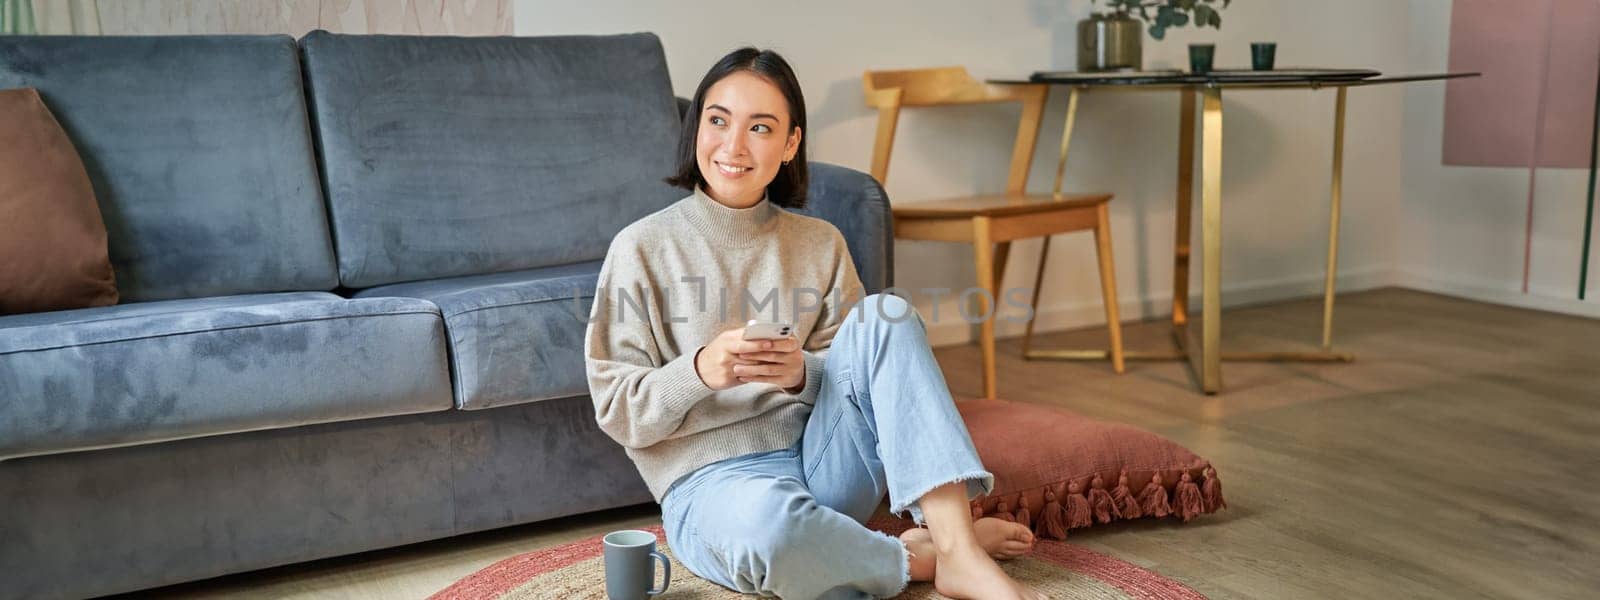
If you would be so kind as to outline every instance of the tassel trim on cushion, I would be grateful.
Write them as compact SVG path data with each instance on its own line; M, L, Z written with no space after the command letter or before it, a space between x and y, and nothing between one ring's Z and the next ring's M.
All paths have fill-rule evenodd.
M1153 475L1151 482L1139 493L1139 503L1141 511L1146 515L1161 518L1172 514L1169 503L1167 490L1163 487L1160 473Z
M1035 496L1028 492L1016 492L1006 496L975 499L970 503L973 520L990 517L1021 524L1045 539L1066 540L1069 530L1120 520L1174 516L1186 522L1199 516L1228 508L1216 470L1207 464L1198 474L1187 470L1180 471L1169 492L1161 472L1152 473L1150 481L1136 494L1131 490L1128 472L1119 473L1117 486L1108 491L1102 476L1096 475L1087 482L1079 480L1034 489Z
M1206 513L1210 513L1227 508L1227 504L1223 498L1221 484L1214 468L1207 466L1204 471L1204 483L1202 487L1203 506Z
M1187 522L1200 515L1204 510L1201 491L1199 487L1192 479L1189 473L1185 472L1181 475L1181 479L1177 486L1176 492L1177 500L1177 513L1183 522Z
M1114 505L1123 519L1136 519L1144 515L1138 501L1131 491L1129 485L1129 478L1125 472L1120 474L1118 484L1111 493Z
M1067 495L1067 522L1069 529L1088 527L1092 525L1092 512L1088 499L1083 495L1081 486L1075 481L1069 483Z
M1109 492L1105 489L1103 479L1097 475L1093 478L1088 497L1095 519L1104 525L1121 516Z
M988 514L987 516L1010 522L1016 522L1017 520L1010 510L1010 505L1002 498L996 506L994 511Z
M1045 491L1045 504L1043 508L1035 530L1036 535L1059 540L1067 539L1066 511L1057 498L1053 490L1047 487Z
M1026 528L1032 529L1032 515L1028 507L1027 497L1019 494L1018 501L1018 507L1014 514L1016 522Z

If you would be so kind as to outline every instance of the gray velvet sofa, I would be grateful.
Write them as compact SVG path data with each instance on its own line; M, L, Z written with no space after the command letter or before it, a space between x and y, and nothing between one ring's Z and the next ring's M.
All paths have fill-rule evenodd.
M581 358L584 324L604 250L621 227L684 196L665 184L681 122L660 43L654 35L528 38L342 36L318 31L297 42L286 36L0 37L0 88L37 87L81 153L103 212L123 304L111 307L0 317L0 599L78 597L123 592L651 501L629 460L594 424ZM882 189L861 172L814 163L808 210L842 229L866 286L875 292L890 284L891 222Z

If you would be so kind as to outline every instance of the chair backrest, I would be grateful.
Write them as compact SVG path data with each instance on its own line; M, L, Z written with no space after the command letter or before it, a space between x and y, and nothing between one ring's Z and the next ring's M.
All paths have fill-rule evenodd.
M1026 187L1027 177L1039 131L1048 90L1046 86L989 84L974 79L963 66L907 70L867 71L862 75L866 104L879 110L878 121L870 174L881 184L885 184L900 110L904 107L936 106L1004 102L1020 102L1023 106L1012 154L1007 189L1011 193L1022 193Z

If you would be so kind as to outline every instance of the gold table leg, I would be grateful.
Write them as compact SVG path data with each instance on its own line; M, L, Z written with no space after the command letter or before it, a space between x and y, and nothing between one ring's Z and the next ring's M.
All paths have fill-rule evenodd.
M1188 285L1191 250L1190 246L1193 182L1195 122L1195 93L1188 89L1180 89L1180 120L1175 221L1175 244L1172 319L1175 337L1187 324L1188 298Z
M1037 269L1030 300L1030 317L1026 323L1022 344L1022 354L1025 360L1044 357L1032 349L1031 340L1034 332L1040 291L1047 262L1049 249L1052 236L1043 236ZM1060 144L1057 167L1052 189L1052 195L1059 195L1064 185L1064 172L1070 148L1070 143L1080 96L1080 88L1070 87L1069 95Z
M1030 317L1026 324L1022 344L1022 351L1025 359L1034 357L1035 352L1031 350L1031 342L1037 315L1038 300L1050 245L1051 236L1043 236L1042 245L1035 278L1031 292L1030 307Z
M1223 385L1220 364L1221 302L1220 291L1221 241L1221 208L1223 112L1221 88L1213 87L1202 88L1202 180L1201 207L1203 256L1202 267L1202 323L1200 351L1192 363L1197 365L1202 391L1208 394L1218 393Z
M1119 309L1116 303L1115 280L1110 238L1108 208L1103 204L1098 209L1095 236L1097 257L1111 350L1033 350L1031 344L1036 318L1030 318L1026 324L1022 344L1022 355L1025 360L1042 359L1067 360L1110 360L1114 371L1119 374L1125 371L1124 362L1125 354L1122 350ZM1081 90L1072 86L1069 93L1052 193L1057 196L1061 194ZM1030 301L1031 315L1037 316L1038 299L1048 258L1051 236L1044 236Z
M1064 173L1070 144L1071 134L1075 124L1075 119L1081 90L1074 86L1070 91L1060 147L1057 168L1052 190L1052 195L1060 195L1064 181Z
M1332 341L1332 331L1341 208L1343 145L1347 87L1340 86L1337 90L1333 138L1332 171L1330 193L1331 199L1326 281L1325 286L1322 343L1322 349L1327 350L1331 349Z
M1177 352L1125 351L1124 360L1156 361L1187 360L1203 392L1213 395L1222 389L1221 362L1353 362L1353 354L1330 351L1341 201L1343 138L1346 100L1344 87L1337 89L1328 272L1325 288L1322 351L1228 352L1220 351L1220 311L1222 106L1220 88L1181 89L1173 292L1173 339ZM1201 96L1202 194L1202 323L1198 337L1188 327L1188 287L1192 250L1190 236L1192 209L1197 93ZM1109 350L1030 350L1025 336L1024 355L1029 359L1081 361L1111 359ZM1042 280L1042 264L1035 283L1035 293ZM1058 189L1062 166L1058 164Z

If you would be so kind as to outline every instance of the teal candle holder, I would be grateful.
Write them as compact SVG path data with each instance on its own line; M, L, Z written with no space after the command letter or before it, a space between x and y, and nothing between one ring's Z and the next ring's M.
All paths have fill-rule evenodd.
M1189 44L1189 48L1190 69L1193 74L1209 74L1213 69L1213 64L1215 48L1215 44Z
M1270 71L1274 69L1276 44L1272 42L1257 42L1251 44L1251 57L1253 70L1260 71Z

